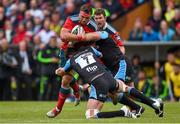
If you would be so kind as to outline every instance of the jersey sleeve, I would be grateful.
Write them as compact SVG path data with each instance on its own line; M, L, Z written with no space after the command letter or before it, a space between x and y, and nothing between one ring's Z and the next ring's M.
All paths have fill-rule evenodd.
M124 45L123 41L122 41L120 36L118 32L116 32L112 34L112 37L114 41L115 41L118 46L124 46Z
M116 29L114 29L111 25L107 24L107 26L105 30L109 33L112 38L118 46L124 46L124 44L119 34Z
M72 30L75 25L71 19L72 18L67 18L63 26L63 28L65 28L71 30Z
M64 71L67 72L70 70L71 70L70 58L69 60L68 58L68 60L63 68L64 68Z
M102 53L97 50L93 47L91 47L96 55L98 57L102 57Z

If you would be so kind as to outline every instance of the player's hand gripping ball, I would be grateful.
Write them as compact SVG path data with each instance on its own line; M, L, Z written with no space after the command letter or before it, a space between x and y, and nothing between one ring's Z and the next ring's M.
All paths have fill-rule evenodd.
M85 32L82 26L78 25L77 25L72 29L71 33L77 35L85 34Z
M85 33L85 32L82 26L78 25L77 25L72 29L71 33L77 35L84 35ZM72 42L74 41L70 41L68 45L71 47L72 45L73 47L73 44L77 41Z

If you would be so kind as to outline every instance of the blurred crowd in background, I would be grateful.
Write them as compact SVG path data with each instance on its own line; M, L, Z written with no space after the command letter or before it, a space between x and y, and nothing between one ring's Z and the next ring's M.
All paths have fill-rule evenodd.
M57 77L54 73L55 70L63 60L59 60L60 47L62 42L59 36L62 25L67 17L74 14L77 14L81 5L86 3L92 6L92 12L94 12L96 8L105 8L107 19L108 17L108 22L112 22L129 11L147 1L148 0L50 0L1 0L0 3L0 100L56 100L60 85L61 77ZM140 56L136 55L131 58L134 72L134 80L136 88L138 89L148 96L155 98L160 97L165 100L177 101L180 97L180 51L178 47L167 51L167 60L162 63L155 62L152 70L153 74L147 74L148 71L143 67ZM152 15L147 22L146 25L143 25L141 19L137 17L132 30L129 34L129 39L125 39L130 42L137 41L152 41L169 42L167 41L175 42L173 41L180 42L180 17L179 0L154 0L153 3ZM87 99L87 93L82 95L82 99Z
M142 22L140 17L135 20L134 27L130 33L129 38L128 40L131 41L144 41L142 42L151 41L158 41L162 42L175 41L179 41L180 39L180 1L176 0L153 0L153 4L152 17L149 17L149 19L145 25L144 26Z

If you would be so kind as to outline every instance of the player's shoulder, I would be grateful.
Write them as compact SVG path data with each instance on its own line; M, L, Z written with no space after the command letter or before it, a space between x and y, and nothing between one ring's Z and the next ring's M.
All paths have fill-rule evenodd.
M73 22L78 22L79 21L79 17L77 13L76 15L69 16L68 18Z
M92 28L96 31L98 30L98 28L96 22L91 18L88 23L88 26Z
M116 34L117 32L117 31L113 26L108 23L106 23L104 30L111 34Z

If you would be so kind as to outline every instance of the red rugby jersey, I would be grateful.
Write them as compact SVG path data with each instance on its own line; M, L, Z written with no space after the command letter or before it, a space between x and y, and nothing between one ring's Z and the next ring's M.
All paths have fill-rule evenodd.
M95 20L90 19L88 23L86 24L88 25L82 25L79 23L79 15L75 15L68 17L65 22L63 26L63 28L65 28L71 30L77 25L81 25L83 28L86 33L93 32L97 31L97 26L95 22L93 21ZM63 49L67 49L68 47L68 42L65 42L64 45L63 44L61 48ZM82 42L77 44L81 45L82 43L82 45L86 43L84 43Z

